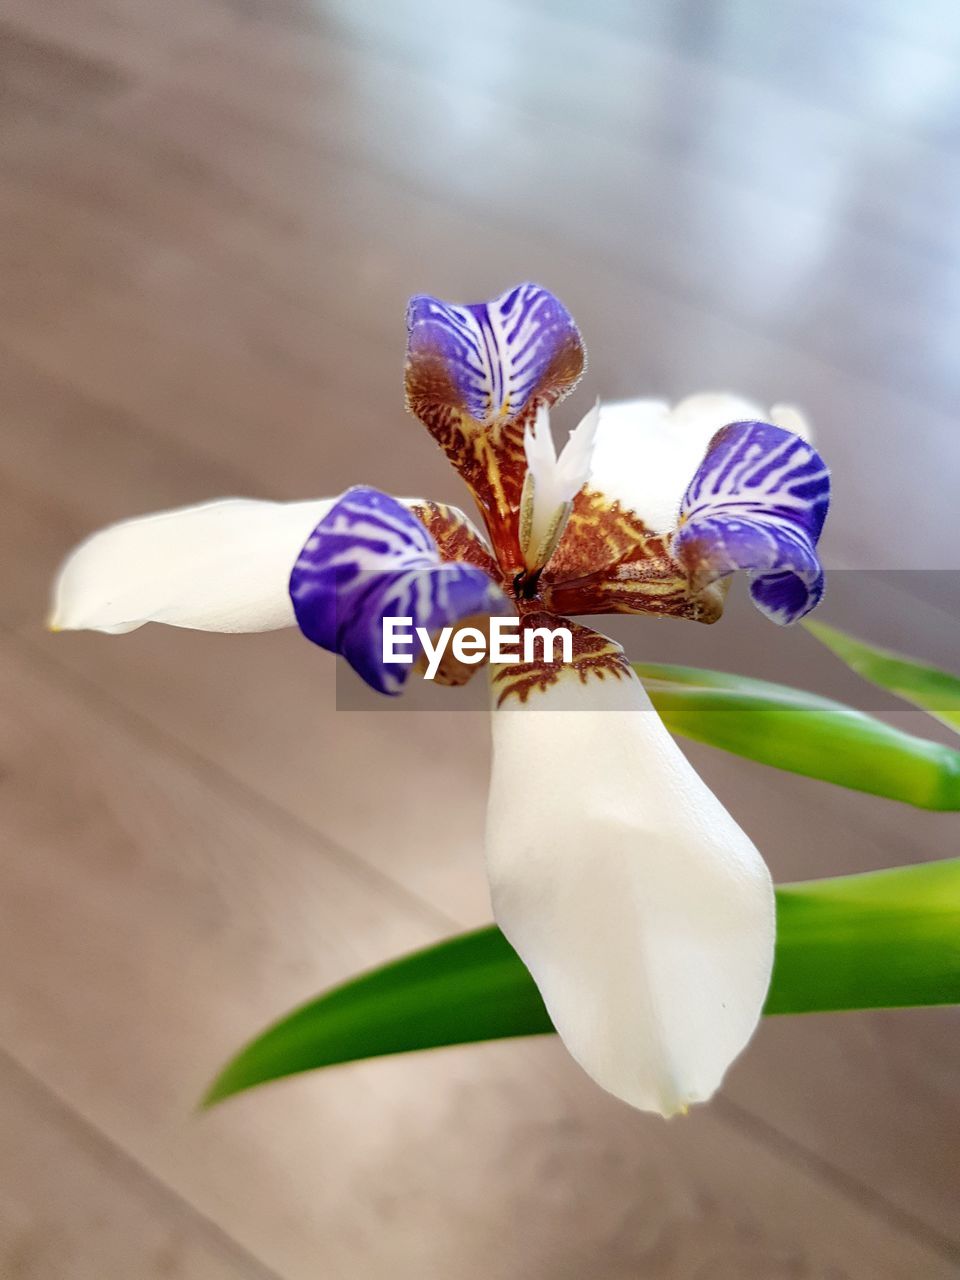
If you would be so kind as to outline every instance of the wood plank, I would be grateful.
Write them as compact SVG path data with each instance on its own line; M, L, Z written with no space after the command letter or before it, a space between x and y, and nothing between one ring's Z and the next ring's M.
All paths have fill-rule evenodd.
M371 885L362 885L315 842L288 834L149 742L133 726L5 640L0 689L5 708L0 746L6 763L7 839L0 913L0 1043L16 1042L23 1061L72 1105L247 1248L290 1280L325 1274L453 1274L513 1278L583 1274L584 1265L611 1277L724 1275L869 1274L878 1279L953 1276L957 1262L942 1244L867 1203L869 1197L827 1186L815 1171L745 1135L720 1112L705 1110L678 1125L633 1115L588 1084L551 1040L371 1063L277 1087L197 1120L188 1107L212 1061L291 995L424 935L424 926Z
M276 287L225 279L181 246L197 233L194 218L172 209L163 244L143 237L127 219L90 212L113 171L138 165L134 191L151 167L127 144L97 178L96 137L61 147L46 161L60 188L58 195L10 183L0 215L5 241L17 249L6 275L23 281L0 332L6 344L94 397L125 406L164 429L244 460L261 481L293 495L303 483L302 447L313 473L334 484L356 481L360 450L368 451L364 478L406 491L417 482L453 488L448 472L401 414L397 369L405 297L425 284L453 297L490 292L490 272L463 261L463 243L486 242L505 279L541 274L564 293L591 341L591 376L579 400L600 389L610 398L644 391L680 394L709 385L737 386L768 403L788 395L810 410L843 496L828 527L826 553L843 563L874 568L955 568L957 513L939 480L953 419L798 353L693 305L645 288L609 265L566 266L555 280L556 245L537 236L500 232L368 174L345 174L332 183L302 176L324 172L309 155L291 156L275 137L225 130L223 121L197 110L179 126L186 136L211 129L207 146L218 155L208 194L193 205L230 259L295 281L299 294L292 305ZM266 181L273 200L288 192L296 252L241 194ZM158 198L135 203L163 209L178 189L169 157L152 175ZM87 204L74 208L64 185L79 153ZM33 286L54 251L62 265L52 297ZM909 536L892 538L878 512L896 509ZM406 447L386 456L380 446L392 423ZM347 456L325 424L349 431L357 452ZM284 448L263 451L267 431L282 431ZM865 434L884 441L884 449L865 448ZM206 200L223 215L210 220ZM232 156L233 171L216 176Z
M947 241L957 176L954 155L935 128L925 137L924 128L946 122L935 112L898 116L896 106L874 92L852 113L843 102L792 92L783 77L762 64L750 75L683 46L684 26L642 34L638 28L618 31L607 6L590 13L551 5L548 16L535 3L490 0L483 20L468 27L442 4L431 8L428 22L415 22L412 7L401 3L379 11L329 0L321 12L292 0L287 5L207 4L202 8L178 5L165 30L151 30L136 5L115 4L91 41L91 26L57 0L10 0L9 10L23 27L51 39L69 31L71 43L101 53L105 47L133 75L194 75L202 65L209 89L235 97L240 82L244 101L270 117L298 102L303 119L303 94L312 82L317 93L335 82L356 96L355 55L378 67L385 61L454 87L460 100L485 91L569 130L625 137L669 169L679 162L782 200L787 190L794 205L808 210L835 184L839 165L856 166L882 199L860 189L830 208L831 222L889 235L895 248L918 241L933 249ZM518 75L514 59L503 56L503 30L538 46L538 56ZM877 173L873 130L895 142L896 187ZM157 66L156 49L174 37L185 45L177 65ZM950 26L943 13L938 24L936 46L941 58L956 63L959 50L943 43ZM467 39L476 70L466 87L459 59L449 54ZM897 53L916 42L916 13L897 33ZM862 25L865 14L842 13L832 6L829 19L846 27ZM684 111L676 110L677 85L682 82ZM825 21L826 14L811 15L813 30ZM259 58L249 56L252 41L262 50ZM237 57L244 58L244 76L237 75ZM275 64L282 59L283 76L276 76ZM597 66L608 73L598 84ZM863 165L866 151L874 168ZM700 123L709 114L710 130Z
M67 99L81 109L123 92L130 84L128 78L116 64L101 57L89 55L59 41L33 36L19 25L0 19L0 70L4 88L3 113L15 111L54 111Z
M641 66L619 74L610 56L615 40L588 52L579 26L530 23L520 40L554 45L539 65L550 95L538 117L484 75L438 79L434 65L455 66L456 58L443 58L444 24L432 24L438 43L430 61L413 66L380 57L380 42L361 38L357 52L331 41L329 30L278 32L253 18L177 65L170 88L161 87L130 113L154 137L182 136L177 110L193 118L228 107L227 139L238 124L313 144L329 155L370 162L402 183L415 185L469 212L485 209L488 221L555 239L676 297L687 299L820 358L947 408L956 402L959 384L947 349L919 338L927 314L949 314L956 279L945 239L920 244L907 234L877 234L871 218L852 226L834 211L846 186L861 187L867 207L892 176L865 166L862 141L844 151L832 137L833 168L821 182L772 175L768 186L759 186L747 174L773 165L746 162L736 178L710 160L711 138L703 139L700 152L679 156L674 146L651 150L648 130L628 117L613 127L591 128L581 112L562 111L552 65L582 65L595 100L605 95L600 85L648 81ZM960 193L960 170L938 150L927 150L923 171L935 176L941 228ZM550 177L567 164L579 177L558 201L550 191ZM415 30L417 5L391 6L397 21ZM688 64L662 77L660 93L672 95ZM506 204L489 203L498 183L512 195ZM483 44L474 36L470 55L484 66ZM442 118L446 128L433 131L429 149L418 142ZM494 6L507 23L514 9ZM486 56L498 66L498 41ZM287 84L289 97L277 94L277 81ZM753 94L753 118L764 110Z
M109 62L129 73L135 82L149 73L160 73L197 40L224 29L224 14L215 3L189 4L182 0L167 0L162 11L146 4L124 0L89 0L81 7L57 0L6 0L4 11L10 23L46 42L68 48L78 55Z
M946 109L928 111L922 120L876 93L855 112L820 95L790 93L782 75L751 75L682 47L682 40L650 39L612 29L578 7L566 13L551 5L548 15L522 0L495 0L485 8L485 20L470 27L440 3L430 9L430 21L418 26L411 3L399 3L382 12L331 0L320 15L305 7L286 22L247 6L227 38L241 57L256 34L267 55L253 70L254 85L243 84L245 102L258 98L274 56L283 58L286 73L281 81L273 75L273 109L264 107L268 119L301 98L313 77L315 93L339 79L327 56L335 43L344 79L356 94L353 57L412 71L429 84L446 85L458 102L460 121L482 97L495 96L539 120L545 130L561 127L572 136L614 137L671 174L678 170L723 181L809 213L824 214L824 197L835 192L842 170L852 171L859 181L844 201L829 201L830 226L889 239L891 249L944 249L950 242L949 215L958 177L956 158L935 127L950 124ZM190 64L200 61L209 75L208 88L236 97L237 78L230 76L213 45L198 41L191 50ZM503 55L503 30L512 28L518 43L536 44L538 54L519 74L515 59ZM468 42L475 73L464 85L460 50ZM902 183L891 189L881 170L894 165ZM890 154L877 157L875 137L881 128ZM946 65L957 64L960 54L939 46ZM490 113L472 108L489 133ZM681 84L684 110L676 109Z
M315 213L317 225L324 223L323 236L329 237L329 216L319 217L326 190L324 185L310 181L305 187L303 177L307 163L311 172L318 172L315 160L311 163L306 157L295 165L297 187L290 188L290 179L277 170L278 163L289 172L290 166L285 157L290 156L291 146L297 149L296 127L300 117L292 115L287 121L286 132L278 127L268 130L256 125L252 117L233 110L224 115L224 107L203 98L181 93L168 110L143 110L140 128L136 133L137 145L133 148L126 148L128 154L116 158L107 171L115 173L119 162L131 176L130 189L135 191L149 181L144 172L150 169L149 163L144 166L144 148L149 142L148 130L155 119L165 121L162 127L169 138L171 128L181 148L203 137L204 119L209 119L209 140L203 142L203 152L208 156L220 147L218 163L222 165L228 153L234 157L229 163L233 171L221 181L221 195L239 182L243 187L247 205L254 210L262 206L262 199L256 196L257 189L262 193L264 175L270 174L269 187L274 200L288 189L297 192L293 205L283 216L294 219L299 231L303 232L307 225L303 217L305 196ZM840 399L836 388L828 377L827 382L832 403L823 406L839 425L845 419L871 421L873 431L889 435L894 449L902 449L904 455L890 460L897 465L878 466L876 458L864 458L862 448L850 457L849 476L841 468L840 475L852 497L874 502L879 509L889 501L909 504L905 519L914 531L908 545L917 557L917 563L933 564L937 561L930 561L923 532L926 525L930 529L929 548L933 555L944 554L943 549L952 545L952 540L941 536L945 521L952 521L952 512L939 512L940 519L932 519L918 500L916 513L912 509L912 494L903 495L902 477L905 472L915 476L917 482L912 486L914 494L926 494L935 488L934 474L940 463L935 449L927 447L919 458L911 442L918 437L932 441L949 438L947 421L941 427L935 420L916 422L917 411L915 398L909 405L893 404L879 396L880 405L875 404L876 396L853 394L846 407ZM62 198L64 184L67 180L71 165L82 155L79 171L89 184L89 168L96 151L99 137L109 135L102 121L88 138L63 138L58 146L53 172L57 173L58 193ZM750 335L756 348L755 364L761 368L779 370L779 380L771 378L770 395L781 394L785 384L799 393L810 376L799 369L795 374L783 373L783 361L777 349L769 353L754 335ZM398 202L404 200L404 192L393 190L386 193L358 192L355 198L349 198L349 184L336 183L336 200L348 202L352 215L359 209L392 213ZM167 165L163 174L163 197L140 203L138 216L142 219L145 215L144 208L169 211L160 217L169 217L171 192L176 190L176 172L169 172L172 157L168 147ZM626 326L624 333L616 336L614 341L631 352L630 361L636 362L636 346L628 320L630 309L636 306L635 302L627 302L624 312L605 304L608 327L612 316L622 316ZM720 373L710 374L712 361L705 361L702 374L693 375L698 379L710 376L730 379L742 362L742 353L725 351L717 364ZM665 328L661 315L662 307L653 305L653 298L650 307L651 318L642 317L633 332L654 333ZM409 236L410 229L420 225L429 226L431 238L436 238L436 220L425 213L418 215L400 217L400 224ZM44 162L43 150L38 148L31 132L21 136L27 145L24 161L34 167ZM261 40L257 41L255 57L251 56L250 74L243 77L247 92L252 93L256 68L265 59ZM845 462L844 455L850 447L850 432L837 430L832 454ZM872 375L883 374L890 366L890 359L872 346ZM110 198L110 193L128 189L100 182L93 194L101 204ZM684 345L666 324L664 347L675 351L684 349ZM243 237L237 242L236 255L256 258L256 253L250 254L249 230L245 230ZM315 109L318 104L309 99L301 105L300 116L312 118L326 114ZM258 112L266 111L268 101L277 101L277 93L260 92L255 98ZM462 245L464 234L468 234L461 214L455 229L457 249L450 248L452 257ZM495 225L486 229L492 251L501 257L496 244L499 233ZM193 164L189 171L189 179L195 183L202 173L209 170L209 164L204 168ZM355 264L358 253L344 252L335 256L343 264ZM348 289L345 283L343 290L344 296L337 299L338 317L354 289ZM607 298L608 291L602 288L602 276L594 283L593 294ZM862 323L840 325L843 334L848 330L855 334L862 331ZM624 390L635 390L645 378L634 375ZM678 389L687 389L692 384L688 371L678 385ZM337 156L324 156L323 165L337 167ZM907 435L901 427L908 415L914 429ZM221 235L228 247L232 238L225 232L229 222L221 227ZM617 381L603 382L619 391L618 382L622 385L623 375L621 371ZM192 314L193 308L179 300L181 313ZM604 350L609 349L609 336L600 328ZM620 277L622 290L622 269L612 272L608 265L605 269L608 275ZM7 156L7 164L12 163L16 153L15 136L11 143L13 154ZM887 554L903 554L899 547L888 547L883 548ZM751 369L743 378L745 386L757 375ZM81 351L77 354L84 363L90 363L89 353ZM699 342L709 351L715 344L715 339ZM303 271L298 261L293 272L302 280ZM893 355L903 349L903 343L898 336ZM228 141L233 134L237 135L237 147L232 147ZM402 299L402 292L394 304L398 315ZM865 309L886 314L887 310L871 306ZM923 304L929 311L933 299L926 297ZM869 281L878 278L872 267L868 274ZM282 260L274 250L272 257L274 264ZM929 484L922 470L928 467L930 471ZM911 323L912 330L919 332L923 326ZM270 230L276 246L276 226ZM107 252L100 256L108 262L112 258ZM819 379L814 376L814 382L825 381L822 370ZM182 122L177 124L177 111L183 114ZM216 332L216 323L210 323L208 330ZM811 394L820 399L815 384ZM318 262L322 255L318 246L316 253ZM530 256L528 264L539 260L534 256ZM914 360L911 366L915 370L920 367ZM551 244L550 251L556 256L556 248ZM164 266L169 269L170 261L165 259ZM826 272L830 279L838 273ZM409 288L421 282L412 280ZM898 304L897 315L901 314L902 306ZM701 316L698 323L703 324L705 318ZM251 175L245 180L243 176L245 172ZM818 326L824 327L820 316ZM347 224L353 226L353 216ZM583 310L578 304L578 315ZM280 45L286 54L290 51ZM76 121L82 129L82 120ZM217 41L210 42L218 48ZM815 399L811 406L817 408ZM879 423L877 417L878 408L880 413ZM301 143L298 151L304 151ZM625 366L626 356L620 368ZM538 237L528 236L531 241ZM216 186L211 191L216 195ZM159 161L155 154L154 163Z
M757 88L775 87L783 96L801 100L810 98L838 113L872 119L877 130L902 123L911 133L942 142L953 141L952 118L941 95L943 87L951 83L960 52L955 9L938 2L914 16L888 2L870 6L859 0L835 7L822 1L792 0L773 13L758 6L716 15L695 8L693 19L677 21L669 5L634 6L627 0L605 0L587 10L569 0L548 8L544 0L523 0L524 7L551 18L559 12L586 30L598 26L617 39L649 49L665 50L740 76ZM931 94L926 101L918 95L921 86Z
M0 1273L8 1280L103 1280L128 1276L143 1280L277 1280L275 1276L128 1157L4 1055L0 1053L0 1113L3 1119L0 1147Z

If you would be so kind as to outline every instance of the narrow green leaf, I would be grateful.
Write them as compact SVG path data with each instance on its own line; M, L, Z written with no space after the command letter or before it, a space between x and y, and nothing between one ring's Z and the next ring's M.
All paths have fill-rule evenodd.
M354 1060L440 1046L549 1032L553 1029L538 991L524 966L498 929L491 927L442 942L352 980L291 1013L248 1045L222 1072L203 1099L207 1106L254 1086L295 1073ZM765 1012L779 1014L960 1002L960 858L867 874L783 886L777 890L778 928L776 962Z
M844 704L786 686L731 674L665 664L633 664L662 719L674 733L777 768L928 809L960 810L960 751L904 732Z
M867 644L838 629L819 622L806 621L805 628L826 646L851 669L868 681L892 692L925 711L953 730L960 732L960 677L927 664L920 663L889 650Z
M553 1028L539 993L518 957L498 929L491 927L453 938L358 977L294 1011L248 1045L221 1073L203 1099L206 1106L261 1083L307 1070L348 1061L453 1044L551 1032Z
M782 886L777 891L777 945L775 966L766 1013L795 1013L885 1007L960 1003L960 858L883 871Z

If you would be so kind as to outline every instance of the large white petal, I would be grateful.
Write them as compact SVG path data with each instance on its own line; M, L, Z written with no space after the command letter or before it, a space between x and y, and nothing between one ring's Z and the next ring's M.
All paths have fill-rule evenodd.
M748 399L725 393L703 393L689 397L671 408L664 400L634 400L602 405L594 449L589 488L600 491L638 515L652 532L664 532L675 527L682 496L704 456L709 441L720 428L734 421L763 419L809 439L809 429L798 409L781 404L767 411Z
M88 629L117 633L130 631L151 620L193 629L226 632L265 631L295 624L288 586L291 571L308 536L333 503L331 498L289 503L230 498L122 521L92 535L69 554L55 581L50 627L57 630Z
M690 766L665 729L634 674L582 683L572 672L546 693L532 693L526 705L510 698L493 716L494 758L487 832L488 869L496 919L531 971L559 1033L572 1055L602 1087L638 1108L670 1115L711 1096L757 1026L771 974L775 932L774 895L770 875L756 848Z

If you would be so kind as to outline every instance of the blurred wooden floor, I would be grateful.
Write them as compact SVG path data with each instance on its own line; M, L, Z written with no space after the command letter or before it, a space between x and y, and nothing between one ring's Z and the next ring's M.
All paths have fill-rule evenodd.
M0 1277L4 1280L277 1280L660 1280L909 1280L960 1276L958 1018L946 1010L768 1021L715 1104L670 1125L626 1111L582 1078L554 1041L518 1042L380 1062L292 1081L198 1117L192 1106L213 1070L241 1041L287 1007L360 968L489 916L480 862L487 723L477 714L335 713L332 665L294 633L232 638L148 629L123 638L42 633L47 583L60 557L78 538L111 518L227 493L290 497L333 493L356 481L462 501L456 478L400 405L404 299L419 289L470 300L529 277L553 287L577 315L591 353L580 399L725 387L805 405L837 475L827 549L831 565L900 575L840 574L825 614L942 662L955 661L960 377L960 10L944 1L810 0L656 3L495 0L468 9L436 0L2 0L0 7L0 524L3 530L0 919ZM957 853L957 823L692 749L690 754L786 880ZM779 638L741 610L725 633L636 624L636 652L724 665L779 661L780 678L837 678L803 635Z

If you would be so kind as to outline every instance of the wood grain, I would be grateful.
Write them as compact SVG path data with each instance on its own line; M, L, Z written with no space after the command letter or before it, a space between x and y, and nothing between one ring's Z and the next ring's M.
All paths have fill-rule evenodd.
M0 1145L0 1272L6 1280L102 1280L106 1277L137 1277L143 1280L277 1280L276 1275L248 1255L189 1204L181 1200L62 1101L6 1057L0 1056L0 1105L3 1117L3 1136Z

